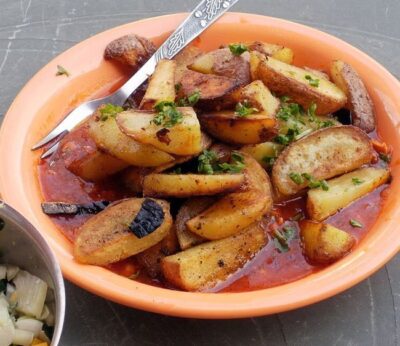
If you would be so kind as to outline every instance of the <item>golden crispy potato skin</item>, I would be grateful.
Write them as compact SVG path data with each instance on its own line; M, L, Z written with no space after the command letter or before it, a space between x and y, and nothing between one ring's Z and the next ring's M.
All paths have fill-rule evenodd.
M257 77L273 92L280 96L289 96L293 102L297 103L307 109L314 103L317 105L316 114L321 115L328 114L336 111L340 109L346 104L347 100L346 95L334 84L310 72L295 66L286 64L273 58L263 59L258 65ZM308 76L313 80L318 80L318 86L312 86L306 77Z
M290 48L265 42L256 41L248 44L247 45L250 52L258 52L266 56L270 56L276 59L288 64L292 64L294 56L294 52Z
M329 190L325 191L321 189L313 189L308 191L307 207L307 211L310 218L317 221L321 221L334 214L341 209L347 206L356 200L362 197L388 181L390 177L390 173L388 169L371 167L365 167L344 175L335 178L328 181L329 186Z
M116 60L125 64L129 65L133 67L137 70L141 66L155 53L156 49L155 45L149 40L143 37L133 34L129 34L114 40L108 44L105 50L104 55L105 59Z
M179 288L189 291L198 291L213 287L218 283L227 279L232 274L240 269L250 260L267 244L268 240L266 233L259 223L255 223L239 234L223 239L202 244L168 257L163 258L161 265L163 273L167 280Z
M254 222L262 218L263 215L269 211L272 206L272 193L269 178L264 169L259 165L257 161L247 154L244 154L246 167L244 173L247 179L247 184L248 190L241 192L234 192L226 195L220 199L206 210L187 222L187 226L190 231L210 240L221 239L230 236L239 232Z
M318 223L306 220L301 222L301 237L303 244L304 252L310 262L317 264L329 264L334 262L345 256L352 248L355 244L355 240L353 236L328 224Z
M184 73L188 70L188 65L191 65L196 59L197 58L203 54L202 50L195 46L191 45L183 49L179 54L175 56L173 60L176 61L177 66L176 68L175 77L175 81L178 85L179 84L182 78Z
M272 175L272 181L275 188L283 195L293 195L305 188L308 185L306 179L303 184L298 184L289 177L291 173L301 174L306 173L318 180L331 178L335 176L355 170L364 164L370 163L374 158L374 152L369 137L362 131L358 128L353 126L337 126L319 130L289 145L280 155L273 166Z
M363 82L356 71L348 64L342 61L338 60L333 62L331 69L331 73L333 81L346 93L348 100L346 107L352 112L352 124L360 128L368 133L374 131L375 127L375 117L374 106L369 94Z
M74 244L74 256L77 262L96 265L104 265L116 262L141 252L155 245L165 237L171 228L173 221L169 211L169 203L162 200L153 200L163 208L164 214L164 219L162 224L155 230L143 238L139 238L132 232L128 228L131 223L139 211L145 199L137 198L132 198L119 201L111 205L101 212L93 216L81 226Z

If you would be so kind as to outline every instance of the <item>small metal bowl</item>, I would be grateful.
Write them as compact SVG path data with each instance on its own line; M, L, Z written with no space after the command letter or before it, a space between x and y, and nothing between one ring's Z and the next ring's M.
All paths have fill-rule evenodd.
M54 334L51 345L54 346L58 345L61 336L65 313L65 289L63 279L59 265L52 251L40 233L20 214L15 210L0 200L0 263L13 264L39 277L47 283L52 290L54 298L48 303L53 311L55 318Z

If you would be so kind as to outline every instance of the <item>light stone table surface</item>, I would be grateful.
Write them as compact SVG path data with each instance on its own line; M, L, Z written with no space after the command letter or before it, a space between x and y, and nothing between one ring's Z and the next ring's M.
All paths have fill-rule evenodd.
M95 296L66 281L67 305L66 319L61 346L160 345L363 345L398 345L400 338L400 256L398 256L370 278L346 292L320 303L294 311L266 317L237 320L215 321L175 318L163 316L127 308ZM0 118L4 114L21 87L48 61L71 46L92 35L118 25L144 18L183 11L190 11L197 1L192 0L0 0ZM262 14L284 18L315 27L339 37L358 47L386 66L394 74L400 76L400 0L242 0L233 10Z

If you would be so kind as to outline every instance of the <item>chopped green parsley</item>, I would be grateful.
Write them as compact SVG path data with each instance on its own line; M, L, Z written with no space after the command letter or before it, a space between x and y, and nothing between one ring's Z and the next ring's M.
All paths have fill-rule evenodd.
M68 77L70 76L70 74L63 66L59 65L57 65L57 69L56 76L59 76L64 75Z
M243 155L236 151L232 151L229 163L228 162L220 163L218 159L218 156L215 151L211 150L204 150L202 154L198 158L198 172L202 174L228 173L239 173L245 168L244 159Z
M305 75L305 78L308 82L310 86L314 87L318 87L319 85L319 79L315 79L310 75Z
M200 100L201 96L200 92L198 91L196 91L187 97L183 98L178 101L178 106L183 107L189 107L193 106Z
M360 178L354 177L356 178L352 178L352 183L355 185L359 185L365 182L363 181L365 180L358 179Z
M242 43L237 43L235 44L230 44L229 47L230 50L233 55L238 56L239 56L245 52L248 51L248 47Z
M155 111L157 112L154 117L152 121L154 124L164 126L165 128L169 128L175 126L183 121L183 116L181 112L177 108L176 104L173 102L166 101L162 101L157 103L154 107Z
M105 121L109 119L110 118L115 118L116 115L125 110L120 106L119 106L108 103L109 104L105 104L99 111L100 115L100 117L99 117L101 121Z
M363 226L360 222L354 219L351 219L349 222L352 227L357 228L362 228Z
M239 117L247 117L247 116L252 114L258 112L258 109L251 106L249 102L245 101L242 103L243 102L239 102L236 106L235 111L235 115Z

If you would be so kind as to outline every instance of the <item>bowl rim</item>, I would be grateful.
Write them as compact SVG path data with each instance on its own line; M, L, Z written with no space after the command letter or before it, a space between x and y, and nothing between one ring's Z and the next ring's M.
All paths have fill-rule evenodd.
M383 266L387 262L400 250L400 236L397 241L388 242L388 249L383 253L375 253L374 261L368 262L362 259L372 255L364 252L364 256L351 254L345 264L340 262L330 266L331 270L347 270L346 275L347 279L343 281L325 283L325 287L318 287L319 281L330 275L322 273L308 275L308 284L301 279L285 285L250 292L209 294L175 291L151 286L132 281L128 284L125 279L102 268L94 268L90 266L78 265L74 262L71 255L66 255L55 242L50 241L60 262L64 275L70 280L79 286L97 295L124 305L163 314L186 317L205 318L237 318L258 316L290 310L312 304L337 294L360 282ZM286 20L254 14L231 12L226 14L221 18L219 22L234 23L241 23L243 19L248 22L254 22L261 25L266 22L271 25L282 26L298 31L312 39L327 40L358 57L376 69L391 87L400 91L400 82L381 65L363 52L340 39L314 28ZM91 37L75 45L55 58L43 67L24 87L17 96L5 116L0 134L0 163L2 159L1 153L6 151L4 139L16 102L45 71L65 54L72 50L76 49L92 40L119 30L127 29L134 25L138 25L148 22L160 22L171 21L178 24L187 14L178 13L144 19L112 28ZM6 201L25 211L29 206L23 203L6 188L6 182L0 178L0 189ZM280 296L279 290L284 290L288 295L276 302L265 299L269 296ZM385 224L380 226L387 229L397 224L391 220L385 220ZM353 270L357 270L356 274L348 272L350 263ZM298 293L296 286L301 286L302 294ZM85 280L80 280L83 272L86 276ZM396 215L400 216L400 209ZM49 237L48 233L43 236ZM103 282L106 286L99 284Z
M49 273L55 285L55 300L56 306L55 317L56 325L55 323L54 333L51 341L51 345L58 345L62 334L65 317L66 298L64 282L60 266L53 251L41 233L20 213L6 203L0 200L0 217L11 220L13 223L18 225L22 233L32 241L35 245L44 255L43 257Z

